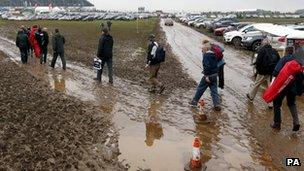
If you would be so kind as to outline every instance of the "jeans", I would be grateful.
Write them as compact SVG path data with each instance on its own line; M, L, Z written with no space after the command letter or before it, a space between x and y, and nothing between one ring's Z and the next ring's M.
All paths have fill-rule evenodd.
M46 63L47 58L47 54L48 50L47 47L43 47L42 49L41 47L42 53L42 55L40 59L40 63L43 64L41 63Z
M19 50L20 50L21 58L21 62L23 63L27 63L28 57L28 51L27 47L20 47Z
M102 60L101 67L101 68L102 69L98 70L97 75L97 80L101 81L102 80L101 76L102 78L103 68L104 70L104 65L107 64L108 70L109 83L113 83L113 60L112 58L108 58L110 59Z
M66 67L66 62L63 51L62 53L60 52L54 52L52 62L51 63L51 67L54 68L56 63L56 61L59 55L60 57L62 62L62 66L65 71Z
M286 97L287 103L288 106L293 119L293 123L294 125L298 125L299 123L298 113L296 105L296 96L293 92L292 93L288 87L286 88L285 88L273 102L274 108L274 123L280 125L281 123L281 109L282 103L285 97Z
M211 95L213 102L214 107L218 107L220 105L220 101L218 93L217 84L217 76L211 76L213 77L209 77L210 83L206 82L205 77L202 78L199 85L198 85L196 93L193 99L194 102L197 103L208 87L209 87L211 91Z

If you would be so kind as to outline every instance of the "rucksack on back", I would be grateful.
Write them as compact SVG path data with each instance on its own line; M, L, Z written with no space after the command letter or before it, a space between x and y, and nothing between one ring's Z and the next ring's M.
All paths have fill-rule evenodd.
M224 57L223 52L224 50L218 45L212 44L211 49L213 51L217 58L222 59L223 59L223 55Z
M267 58L264 59L266 59L264 63L264 66L262 66L270 72L268 73L272 73L276 66L279 60L275 49L271 49L273 50L271 52L267 51L266 52Z
M155 54L155 58L154 56L153 61L157 62L158 63L165 62L166 52L163 46L158 46L156 51Z

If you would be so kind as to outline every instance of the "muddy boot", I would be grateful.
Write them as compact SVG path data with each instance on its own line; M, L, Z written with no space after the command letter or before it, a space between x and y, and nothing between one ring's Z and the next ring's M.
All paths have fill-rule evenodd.
M281 124L279 123L273 123L275 124L271 124L270 127L273 129L278 131L281 130Z
M300 126L299 121L298 112L296 106L294 105L295 106L290 106L289 109L291 113L293 120L293 130L291 131L299 131Z

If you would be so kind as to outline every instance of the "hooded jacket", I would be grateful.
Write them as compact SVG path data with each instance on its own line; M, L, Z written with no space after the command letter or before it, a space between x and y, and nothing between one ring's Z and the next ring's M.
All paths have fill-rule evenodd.
M97 56L99 58L102 60L105 60L113 58L113 47L114 41L112 36L108 34L104 34L100 37L99 42Z

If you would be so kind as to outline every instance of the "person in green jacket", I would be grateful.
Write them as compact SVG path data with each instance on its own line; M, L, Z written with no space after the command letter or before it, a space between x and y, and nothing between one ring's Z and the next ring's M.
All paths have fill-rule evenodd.
M65 40L64 36L60 34L59 29L55 29L55 33L52 38L53 54L53 58L51 63L51 67L54 68L57 60L58 56L60 56L62 63L63 70L66 70L66 62L64 54L64 48Z

